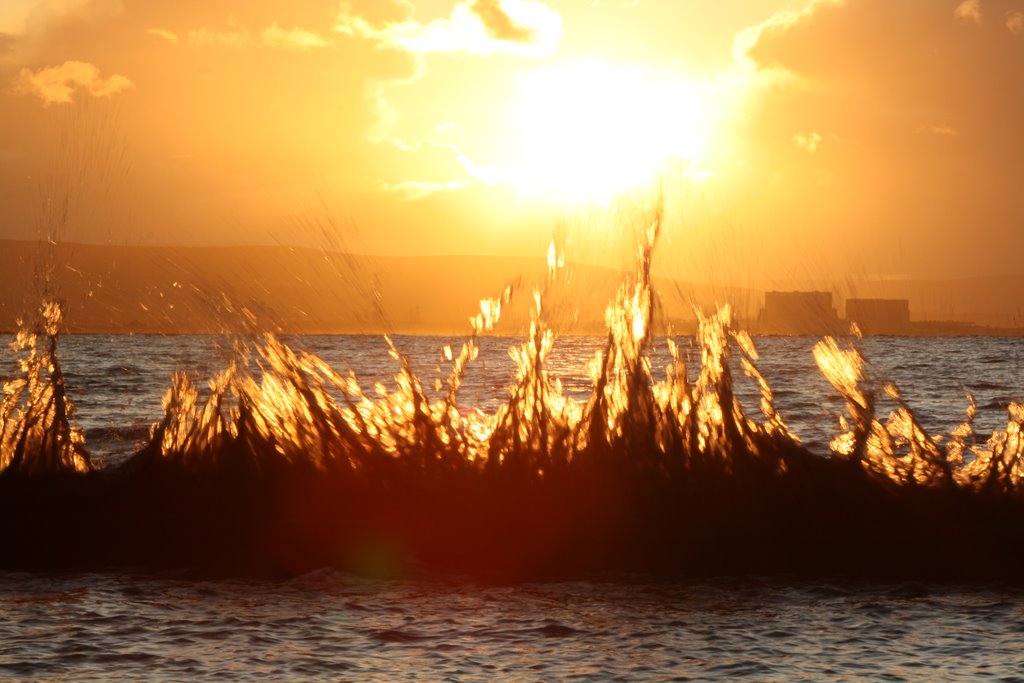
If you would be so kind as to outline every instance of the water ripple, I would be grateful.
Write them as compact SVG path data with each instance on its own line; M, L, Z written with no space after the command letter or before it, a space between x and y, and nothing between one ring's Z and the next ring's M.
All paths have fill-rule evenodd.
M289 678L333 680L697 680L974 680L983 677L1009 681L1024 674L1019 661L1019 637L1024 628L1024 592L1014 588L907 584L885 585L841 581L803 582L780 580L661 582L625 577L573 582L492 587L420 581L374 583L329 572L282 582L231 581L215 582L148 577L0 575L0 678L102 680L114 677L142 680Z

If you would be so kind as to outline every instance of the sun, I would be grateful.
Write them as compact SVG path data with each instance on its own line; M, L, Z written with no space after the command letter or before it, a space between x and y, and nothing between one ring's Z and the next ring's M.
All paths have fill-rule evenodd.
M547 197L564 202L606 202L619 194L646 187L668 169L699 179L711 174L704 166L714 132L715 109L713 89L671 73L657 73L645 68L624 66L598 60L586 60L534 72L523 78L513 100L510 120L515 143L508 180L518 187L522 195Z

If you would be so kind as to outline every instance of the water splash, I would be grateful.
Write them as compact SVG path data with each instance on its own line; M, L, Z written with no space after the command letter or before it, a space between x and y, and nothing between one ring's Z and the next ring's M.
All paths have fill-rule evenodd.
M264 563L296 570L323 564L398 566L400 556L461 571L500 567L505 575L526 576L543 569L743 567L792 568L793 562L849 566L871 561L860 554L886 548L886 561L926 562L946 553L939 520L954 525L972 517L1006 519L976 535L984 550L1001 559L994 531L1024 517L1024 405L1011 404L1009 423L982 443L972 426L976 407L970 395L965 420L947 437L927 433L894 384L876 381L854 342L825 338L813 348L818 367L847 405L829 455L806 450L776 408L752 337L733 328L728 306L699 319L700 369L694 378L675 342L668 338L669 363L657 373L652 365L657 299L651 285L651 262L661 228L661 209L644 213L635 269L606 310L607 338L589 366L593 385L586 401L571 399L547 367L556 338L545 317L545 303L565 261L556 244L549 249L547 283L533 290L530 329L523 342L509 350L517 368L505 402L493 413L463 406L458 398L464 375L479 354L478 337L492 329L515 292L482 300L462 348L441 350L453 369L429 394L408 358L388 339L397 368L394 391L379 384L368 392L354 372L341 373L314 354L296 350L272 334L237 342L234 360L201 390L196 377L178 372L164 398L164 414L136 455L120 468L93 471L90 505L103 507L119 549L94 553L104 561ZM22 376L5 384L0 414L0 477L92 471L56 354L61 307L47 302L38 325L25 328L13 343ZM735 394L731 357L736 354L746 376L760 391L760 415L747 414ZM880 393L896 407L884 420L876 416Z
M164 400L165 418L154 427L146 454L156 454L187 469L216 468L224 458L246 458L259 470L271 459L318 468L362 469L373 459L388 458L422 469L436 465L474 470L508 470L542 478L549 470L579 463L619 461L621 467L663 471L712 461L730 468L732 459L759 456L770 460L778 450L800 445L774 408L770 388L756 366L757 352L748 334L731 331L729 308L701 320L702 370L694 384L676 345L669 341L672 361L659 381L653 375L650 358L654 309L649 267L660 229L661 213L651 215L633 276L623 284L606 313L608 337L604 348L591 363L594 390L583 404L565 396L559 381L550 376L545 365L554 344L554 334L544 321L544 303L548 287L534 289L529 337L510 351L517 371L506 402L492 415L459 409L458 394L466 367L478 356L477 336L493 327L512 292L481 302L481 311L470 320L474 331L457 356L445 349L454 364L442 399L431 401L407 359L391 344L391 355L400 363L394 394L378 388L376 397L367 396L355 375L342 376L314 355L295 351L271 334L238 350L238 360L209 382L209 396L201 403L194 381L184 374L177 375ZM729 362L732 340L740 347L744 370L761 386L763 422L746 417L733 393ZM559 261L553 244L549 256L549 287L557 275Z
M823 375L845 400L849 415L840 418L841 433L832 440L831 447L835 455L852 461L874 476L905 486L958 487L971 490L1019 495L1024 492L1024 442L1020 437L1024 416L1024 406L1013 402L1008 408L1009 420L1005 429L996 429L983 445L976 444L973 422L977 407L973 397L969 392L965 420L952 431L946 444L942 447L943 435L930 435L920 424L895 383L882 383L881 391L898 405L882 423L875 415L877 389L867 374L865 360L854 346L842 347L835 339L827 338L814 346L814 357Z
M75 424L75 408L67 394L64 377L57 352L58 335L62 312L58 302L48 301L42 305L37 320L23 325L10 346L18 357L18 368L21 376L4 384L0 413L0 472L22 475L58 474L68 472L84 473L92 468L84 448L85 437Z

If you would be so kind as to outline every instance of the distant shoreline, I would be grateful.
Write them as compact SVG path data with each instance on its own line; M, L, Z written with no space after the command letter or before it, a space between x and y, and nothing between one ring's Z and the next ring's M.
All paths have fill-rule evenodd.
M0 329L9 334L18 329L17 320L31 314L47 293L65 303L64 329L71 334L233 334L265 330L296 335L377 335L382 333L439 336L467 336L482 298L497 297L509 286L514 291L510 303L503 308L497 335L521 336L529 327L533 288L548 281L545 258L485 256L369 256L287 246L183 247L117 246L0 240ZM833 292L833 305L841 308L852 298L897 298L909 301L910 321L906 336L1024 336L1024 274L959 280L905 280L888 282L818 283L817 288ZM732 306L734 326L759 336L766 330L759 319L768 290L803 287L802 283L780 282L733 285L692 282L655 276L654 289L659 292L655 320L658 330L670 323L678 335L691 335L696 331L695 308L711 313L722 303ZM560 335L605 335L603 313L626 275L612 268L569 262L545 299L544 319ZM826 329L808 325L781 331L822 336ZM826 328L829 333L846 332L846 325Z

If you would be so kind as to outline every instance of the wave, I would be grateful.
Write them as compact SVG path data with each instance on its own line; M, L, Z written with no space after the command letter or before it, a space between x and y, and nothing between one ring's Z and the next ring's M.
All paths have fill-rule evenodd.
M728 306L699 319L700 369L693 378L680 350L667 338L670 362L659 371L652 367L654 305L650 268L661 225L660 208L647 214L634 274L624 282L606 312L607 337L590 364L591 386L587 400L572 400L547 369L556 338L544 319L547 286L534 289L530 329L525 341L509 350L518 368L505 402L492 413L459 402L463 374L479 355L478 337L493 328L514 292L483 300L462 349L444 348L454 367L432 400L408 358L390 344L399 368L393 393L380 386L368 393L353 372L341 373L314 354L297 350L272 334L237 343L235 359L200 392L196 376L178 372L163 400L164 414L132 457L119 466L94 467L66 390L58 353L61 306L47 301L35 323L25 325L13 343L21 376L4 383L0 425L0 563L11 568L198 567L215 571L299 575L327 565L379 577L426 571L508 580L613 570L703 574L790 572L945 578L1020 578L1024 499L1021 428L1024 424L1024 404L1009 403L1007 424L985 440L973 431L974 399L970 397L963 423L946 436L926 433L895 385L874 383L855 341L824 337L813 349L819 369L846 404L846 413L826 455L808 451L775 408L773 391L758 369L758 349L747 332L733 329ZM745 413L734 393L729 358L735 354L761 394L759 416ZM549 286L561 261L551 246ZM896 406L885 418L876 415L877 403Z

